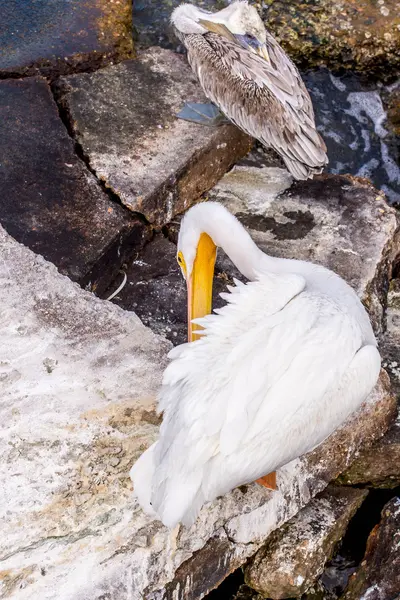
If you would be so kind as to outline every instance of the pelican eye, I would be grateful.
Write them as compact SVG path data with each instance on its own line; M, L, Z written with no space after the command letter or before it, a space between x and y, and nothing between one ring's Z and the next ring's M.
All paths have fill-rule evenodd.
M260 44L260 43L256 37L254 35L250 34L246 34L244 37L245 40L248 45L252 47L257 48Z
M186 265L185 260L181 251L179 251L177 255L177 261L182 271L186 278Z

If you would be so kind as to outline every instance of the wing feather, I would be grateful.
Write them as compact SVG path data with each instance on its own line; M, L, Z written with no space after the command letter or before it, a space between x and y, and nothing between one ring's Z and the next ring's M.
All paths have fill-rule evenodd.
M173 351L174 359L165 372L160 401L164 416L156 449L152 494L152 506L159 515L169 515L187 522L194 513L193 506L222 494L236 486L255 479L309 450L330 433L335 420L343 418L341 404L329 396L362 346L362 335L357 322L331 299L311 294L307 291L304 278L299 275L261 275L256 281L242 285L226 296L228 303L215 318L206 317L200 321L206 332L201 339ZM186 497L188 514L182 511L177 518L176 489L193 494ZM339 411L337 416L328 418L333 409Z
M267 33L267 46L270 58L269 62L229 40L211 32L205 35L191 35L185 36L184 42L188 50L188 60L197 75L206 94L221 110L230 119L244 131L261 141L265 145L273 148L280 154L295 178L304 179L322 171L327 161L326 146L316 129L311 99L297 69L273 37Z

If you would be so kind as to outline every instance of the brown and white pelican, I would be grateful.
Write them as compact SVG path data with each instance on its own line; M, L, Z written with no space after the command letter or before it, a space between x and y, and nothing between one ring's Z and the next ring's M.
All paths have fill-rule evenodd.
M196 319L188 337L195 342L176 347L170 353L171 362L165 371L159 398L159 410L163 415L159 440L142 455L131 470L135 493L145 512L154 512L165 525L173 528L177 523L192 524L203 504L242 484L253 482L316 447L337 428L359 407L376 383L380 368L380 357L368 315L353 289L340 277L328 269L308 262L269 257L257 247L239 221L218 203L208 202L196 205L187 212L182 222L178 243L178 260L187 283L189 321ZM213 272L217 246L221 246L250 284L238 283L225 294L227 305L210 316Z
M283 159L288 169L295 179L306 179L322 171L328 161L325 144L316 129L312 102L298 70L271 34L267 32L255 8L244 1L237 1L216 13L207 12L191 4L182 4L173 11L171 19L177 34L187 49L188 60L206 95L222 112L226 117L244 131L268 147L272 147ZM210 124L218 121L215 106L190 103L177 116L197 123Z

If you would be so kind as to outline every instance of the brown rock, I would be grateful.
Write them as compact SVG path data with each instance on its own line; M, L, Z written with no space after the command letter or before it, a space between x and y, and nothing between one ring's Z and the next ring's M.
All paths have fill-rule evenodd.
M267 542L248 563L245 569L245 582L266 598L282 599L298 597L307 592L322 573L326 562L331 558L338 543L343 536L351 519L367 495L367 491L329 486L294 517L271 535Z
M362 452L346 472L340 475L337 482L347 485L365 485L369 487L388 488L393 488L400 485L400 416L385 436L370 449ZM390 285L386 315L386 330L381 339L380 347L384 360L383 365L389 374L395 392L400 395L400 279L393 279Z
M351 578L346 593L342 596L342 600L392 600L396 600L400 594L400 498L396 497L386 504L381 513L381 522L372 531L367 542L366 553L359 569Z
M389 96L387 103L387 122L391 130L398 136L400 136L400 90L396 88Z
M390 429L388 433L371 448L362 452L350 467L342 474L338 477L338 483L348 485L364 485L368 487L379 488L394 488L400 485L400 421L398 420Z
M134 61L129 61L92 73L77 75L62 79L57 92L61 104L67 114L70 125L92 168L100 179L132 210L143 214L149 221L158 225L165 224L176 214L186 209L204 192L211 188L228 169L250 149L251 139L231 124L216 128L207 128L177 119L175 115L186 101L204 101L205 97L184 57L160 48L151 48Z
M371 0L345 0L341 3L334 0L321 0L317 2L306 2L302 0L267 0L263 13L265 24L295 61L305 66L324 64L334 69L349 68L369 74L373 73L385 78L394 73L400 64L400 14L398 0L385 0L381 3Z
M39 78L29 78L22 80L0 81L0 176L2 183L2 200L0 204L0 219L3 226L13 237L55 264L61 271L75 281L101 291L117 273L121 263L138 249L150 233L143 223L111 200L75 153L73 143L59 117L57 107L46 82Z
M4 2L0 3L0 22L3 26L0 30L0 77L41 74L52 77L78 70L97 68L110 62L133 56L132 27L132 0L62 0L55 3L50 0L42 0L38 2L26 2L20 1Z

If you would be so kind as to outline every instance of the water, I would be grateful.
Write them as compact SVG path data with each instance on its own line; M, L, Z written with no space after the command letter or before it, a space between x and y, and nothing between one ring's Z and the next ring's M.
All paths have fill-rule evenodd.
M400 204L400 138L391 132L387 123L386 103L389 95L398 85L400 89L400 80L389 87L377 82L367 82L355 74L347 73L341 77L336 76L325 68L304 73L303 77L312 98L316 116L317 126L327 145L329 160L328 171L339 174L349 173L353 175L370 179L377 188L383 190L391 202Z

